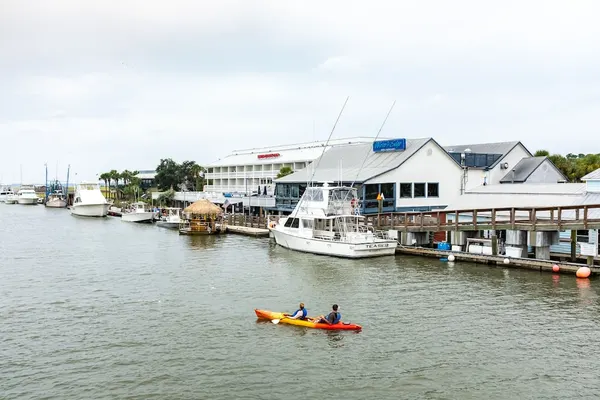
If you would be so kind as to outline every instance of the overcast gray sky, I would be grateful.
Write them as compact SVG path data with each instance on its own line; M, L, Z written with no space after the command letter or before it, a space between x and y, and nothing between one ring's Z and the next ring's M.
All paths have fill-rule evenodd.
M43 1L1 0L0 11L0 175L4 182L19 182L19 165L23 165L23 182L43 182L45 161L53 177L57 160L63 180L68 162L79 179L93 179L97 173L112 169L153 169L161 158L192 159L205 164L227 155L232 149L326 139L344 99L351 97L334 137L375 135L392 101L398 102L382 134L388 137L432 137L444 144L521 139L532 151L542 147L554 152L599 152L598 139L600 116L600 2L594 1L310 1L110 1Z

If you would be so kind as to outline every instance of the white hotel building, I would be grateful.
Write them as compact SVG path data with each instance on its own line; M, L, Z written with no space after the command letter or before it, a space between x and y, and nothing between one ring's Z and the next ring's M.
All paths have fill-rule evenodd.
M260 186L260 195L264 195L266 186L266 195L273 196L275 187L274 180L282 167L289 167L294 171L302 170L309 164L321 156L327 143L326 150L337 146L362 143L371 143L374 138L362 137L355 138L335 139L328 142L323 141L285 145L234 151L229 155L206 166L207 171L205 177L209 183L203 191L211 193L241 193L249 195L258 191Z

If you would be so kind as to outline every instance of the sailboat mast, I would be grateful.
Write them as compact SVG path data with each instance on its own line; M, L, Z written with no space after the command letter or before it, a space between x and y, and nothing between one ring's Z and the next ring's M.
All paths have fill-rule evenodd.
M48 167L46 162L45 164L45 204L47 203L48 199L49 186L48 185Z
M69 179L70 167L70 163L68 166L67 174L67 178L65 190L65 195L67 207L68 207L69 197Z

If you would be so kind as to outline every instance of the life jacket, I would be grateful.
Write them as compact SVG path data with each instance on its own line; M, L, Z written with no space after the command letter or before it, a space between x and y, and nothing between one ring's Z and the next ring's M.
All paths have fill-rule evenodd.
M302 316L299 319L303 320L306 319L307 315L307 311L306 308L302 308L304 309L299 309L295 312L294 313L293 315L295 315L300 311L302 312Z
M334 315L334 319L329 321L333 324L336 324L340 322L341 320L341 313L332 311L328 317L333 313Z

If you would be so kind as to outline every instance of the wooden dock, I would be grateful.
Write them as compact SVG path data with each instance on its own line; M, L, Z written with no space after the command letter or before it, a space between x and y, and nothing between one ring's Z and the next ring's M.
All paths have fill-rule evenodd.
M600 204L588 205L525 208L516 207L510 208L454 210L440 210L424 212L395 212L369 215L365 215L367 223L375 227L397 230L403 232L430 232L455 231L501 230L551 231L600 229Z
M267 229L255 227L238 226L232 225L224 225L226 233L231 233L257 237L269 237L269 230Z
M600 267L567 262L560 262L549 260L545 260L522 258L508 258L505 256L482 255L462 252L454 252L428 248L407 246L399 245L396 250L396 254L431 257L436 258L446 258L450 255L454 256L456 261L466 261L470 262L497 265L505 267L515 267L539 271L553 272L552 267L557 264L560 269L559 273L569 274L574 275L580 267L589 267L592 275L596 275L600 274ZM505 264L505 259L509 259L509 263Z

